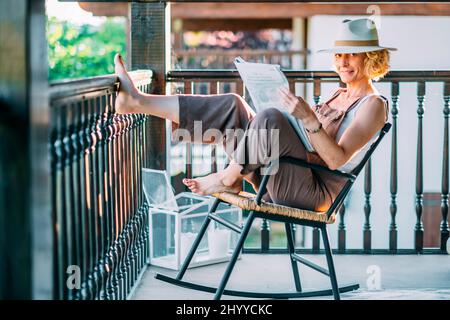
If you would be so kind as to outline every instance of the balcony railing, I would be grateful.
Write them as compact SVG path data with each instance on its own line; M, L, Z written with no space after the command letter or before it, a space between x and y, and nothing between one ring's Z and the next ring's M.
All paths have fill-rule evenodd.
M360 248L348 248L347 241L347 226L345 220L346 209L344 205L339 213L336 253L434 253L445 252L445 247L449 234L448 220L449 156L448 125L450 90L450 71L393 71L385 78L380 81L380 86L387 86L385 95L391 96L390 105L391 121L393 125L391 132L390 154L384 154L383 159L390 170L389 183L384 187L390 190L389 212L390 218L388 237L388 247L372 249L372 228L371 224L372 208L372 178L373 170L371 160L365 168L364 181L364 204L360 211L364 214L364 223L361 232L363 241ZM424 109L424 102L426 95L426 84L437 83L443 84L441 106L435 107L442 107L443 141L440 165L442 166L441 175L440 197L441 203L441 221L440 230L426 230L439 233L440 243L439 248L424 248L424 230L422 218L424 207L424 160L424 131L423 127ZM398 121L400 86L407 83L416 85L417 138L415 144L411 138L411 147L416 148L415 157L407 161L416 161L415 180L415 192L414 196L416 221L413 232L414 238L413 248L403 248L398 246L399 241L397 219L399 174L398 161ZM172 93L195 93L208 94L234 92L246 96L245 89L237 72L232 70L185 70L168 72L167 81L172 82ZM285 71L289 81L291 91L297 90L297 95L312 96L313 103L320 103L322 93L327 85L342 85L336 73L323 71ZM198 146L188 144L184 146L174 146L173 155L185 155L186 159L179 159L175 168L180 169L180 162L185 162L184 172L180 175L190 177L199 172L204 173L205 166L195 168L195 155L201 154L204 162L204 152L197 150ZM279 248L275 249L271 248L271 227L267 221L263 220L260 226L259 237L255 242L261 248L246 246L246 251L279 252ZM320 252L319 230L314 230L312 234L312 248L305 248L301 245L298 250L305 253L315 253ZM209 147L211 158L211 171L216 171L220 153L215 146ZM185 152L179 152L179 148L186 148ZM438 94L435 89L432 94ZM377 166L376 171L381 167Z
M116 115L114 106L118 85L117 77L109 76L55 83L48 91L46 54L48 46L45 29L45 1L9 1L0 1L2 42L0 112L0 146L0 173L3 192L0 196L0 243L0 254L5 261L0 266L0 297L16 299L123 299L130 296L145 268L149 254L148 207L144 200L141 183L141 167L151 166L164 167L163 157L170 158L164 149L165 135L161 121L144 115ZM338 253L441 253L448 237L449 151L449 129L450 71L404 71L391 73L381 84L389 84L392 122L390 153L382 155L390 169L389 182L382 187L389 188L388 209L385 213L390 219L386 236L389 245L383 250L372 249L373 218L372 164L367 165L364 180L364 205L360 208L365 220L362 228L347 225L349 215L343 209L339 214L336 248ZM155 92L165 92L166 81L179 84L173 92L200 93L245 92L237 72L228 70L218 71L191 71L167 72L166 67L168 49L170 15L165 0L148 0L131 2L129 36L131 45L129 55L133 69L152 67L155 82L151 84ZM439 197L440 205L439 250L424 250L424 231L422 219L424 211L424 171L432 167L424 164L424 148L442 139L442 146L434 157L439 163ZM415 100L404 115L413 115L417 137L409 138L406 144L416 155L408 158L406 165L415 161L415 182L407 184L399 179L398 133L405 131L398 125L400 85L405 83L416 86ZM301 94L311 93L314 102L319 103L323 87L339 80L333 72L304 71L287 73L292 88L308 85ZM424 139L423 123L428 117L424 107L428 84L443 84L442 101L436 104L442 111L440 136ZM411 250L399 246L399 237L398 208L402 202L412 203L415 223L409 231L415 235ZM247 247L246 251L259 252L275 251L270 241L275 229L264 220L254 240L260 248ZM150 93L150 71L132 73L139 88ZM349 231L357 229L363 237L362 245L356 250L348 248ZM223 155L218 148L212 147L207 157L211 159L210 171L216 171L220 167L216 160ZM300 243L299 252L320 252L318 235L314 232L310 249ZM196 167L190 164L184 167L182 175L193 176L198 174ZM399 197L399 186L413 189L410 199ZM195 157L197 151L190 144L184 147L187 158ZM214 0L196 0L200 2L221 2ZM439 122L432 122L434 130Z
M307 50L288 50L284 51L276 50L265 50L261 49L257 50L226 50L197 49L193 50L173 50L173 63L176 69L183 69L197 68L200 66L206 69L225 69L234 68L234 58L240 56L245 60L264 63L272 63L281 65L285 69L296 69L293 65L294 61L304 56L310 52Z
M51 123L50 150L52 181L52 203L54 226L55 257L54 262L54 290L56 299L121 299L126 298L146 265L148 254L148 237L147 208L142 192L141 177L141 168L148 165L147 135L148 117L143 115L116 115L114 106L119 82L114 75L94 78L56 83L51 86ZM152 72L140 71L131 73L138 87L144 92L149 92ZM75 283L71 283L68 274L78 275L81 279L78 290Z
M149 167L150 149L148 141L151 137L148 115L119 115L115 113L115 101L118 85L116 77L106 76L94 78L56 83L51 86L51 133L49 142L52 176L52 201L54 225L55 263L54 283L56 298L69 299L123 299L129 296L145 268L149 254L148 206L143 195L141 181L141 167ZM348 226L345 221L346 208L340 209L335 253L442 253L449 233L448 222L448 128L450 89L450 71L404 71L392 73L380 82L389 85L391 101L392 131L390 148L391 154L381 155L390 168L389 185L390 190L388 248L372 249L372 164L366 165L364 179L364 206L360 209L364 216L364 224L360 230L363 240L361 248L353 249L347 247L347 230L356 226ZM423 208L423 153L424 145L422 124L424 112L425 84L429 82L443 83L443 134L441 183L441 224L439 232L442 247L434 249L424 248L422 216ZM416 221L414 229L415 240L413 249L399 247L396 217L398 202L398 141L397 137L398 125L399 90L401 82L413 82L417 87L417 143L413 146L416 150L416 177L414 198ZM235 92L245 96L245 89L237 73L231 70L216 71L172 71L167 74L167 79L172 85L173 93L196 93L200 86L209 93ZM180 168L180 163L186 163L177 177L190 177L219 170L224 154L219 146L185 145L172 145L171 153L165 155L170 158L171 168ZM306 95L311 91L314 102L318 104L326 85L335 85L340 82L335 73L316 71L286 72L291 88ZM285 248L273 244L275 226L264 219L258 229L253 231L253 243L247 243L245 252L283 252ZM131 73L139 89L150 93L151 71L138 71ZM321 253L318 233L313 230L310 248L298 242L296 247L300 253ZM79 270L81 282L80 289L73 290L67 274ZM201 156L202 164L196 166L195 158ZM206 157L203 148L209 148ZM211 164L205 167L205 159Z

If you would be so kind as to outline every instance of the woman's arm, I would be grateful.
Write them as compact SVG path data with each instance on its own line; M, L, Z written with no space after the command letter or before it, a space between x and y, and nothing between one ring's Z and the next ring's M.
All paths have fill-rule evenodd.
M355 117L348 128L347 128L337 144L323 129L316 133L309 134L311 143L318 154L325 162L330 169L334 170L342 166L382 128L385 122L385 116L386 114L384 101L378 97L369 97L355 114ZM307 129L312 130L318 128L320 124L314 112L309 106L306 107L303 99L300 99L295 108L296 110L292 112L293 108L288 109L289 112L301 120ZM295 96L290 93L290 99ZM286 100L286 104L290 103Z
M342 166L378 132L383 126L385 122L385 103L380 97L369 97L356 113L354 118L349 126L344 132L337 144L323 129L314 134L309 134L311 143L318 154L323 159L330 169L334 170ZM305 127L313 129L319 127L319 122L315 115L303 120Z

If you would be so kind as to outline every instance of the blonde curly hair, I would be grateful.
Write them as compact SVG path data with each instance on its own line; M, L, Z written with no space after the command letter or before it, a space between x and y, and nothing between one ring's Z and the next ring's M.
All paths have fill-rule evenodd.
M390 68L390 53L386 48L381 50L366 52L366 56L364 60L364 72L369 78L375 80L373 81L378 81L388 73Z

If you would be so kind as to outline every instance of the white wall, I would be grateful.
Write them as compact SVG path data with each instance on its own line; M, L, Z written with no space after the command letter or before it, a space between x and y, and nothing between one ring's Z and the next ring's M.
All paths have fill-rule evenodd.
M398 51L391 53L391 70L450 70L450 17L385 16L378 20L380 45L390 47L397 47ZM398 126L398 192L397 203L398 207L397 220L399 233L398 248L414 248L415 202L415 176L417 137L417 100L416 95L417 87L415 83L404 83L400 87ZM443 130L443 83L434 83L426 85L425 111L423 123L424 135L424 192L440 192L442 160ZM372 158L373 179L371 203L372 207L371 223L372 227L372 248L387 248L390 219L390 191L389 187L390 173L390 158L391 134L388 134ZM331 70L332 54L314 52L317 50L332 46L337 27L344 18L356 19L363 16L315 16L310 20L309 31L309 47L313 53L309 58L309 70ZM346 215L347 235L347 248L362 248L362 228L364 221L364 202L363 175L360 175L349 198L350 202ZM383 95L390 99L390 84L379 83L375 85ZM333 247L337 246L336 241L338 222L329 229ZM322 98L327 99L330 91L337 85L324 85ZM308 92L308 97L312 96L311 88ZM312 104L312 98L307 99ZM309 236L307 243L311 244Z

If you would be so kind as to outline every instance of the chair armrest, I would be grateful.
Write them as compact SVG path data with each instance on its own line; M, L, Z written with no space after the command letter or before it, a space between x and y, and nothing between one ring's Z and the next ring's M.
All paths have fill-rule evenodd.
M280 162L289 163L303 167L310 168L316 170L325 172L334 175L344 177L350 180L354 181L356 178L355 174L346 173L342 171L338 170L332 170L327 167L316 164L310 163L302 159L295 158L291 157L283 157L279 159Z

